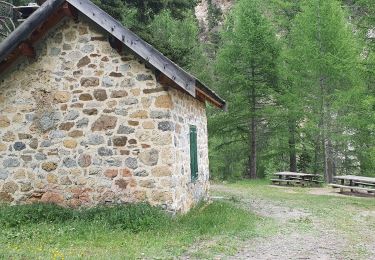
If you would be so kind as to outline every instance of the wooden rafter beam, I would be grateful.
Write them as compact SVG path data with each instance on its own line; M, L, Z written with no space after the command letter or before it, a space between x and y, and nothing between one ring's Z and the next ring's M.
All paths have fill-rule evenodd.
M66 2L65 2L62 7L62 9L65 15L69 17L71 17L76 21L78 21L78 14L79 14L77 9L70 4Z
M24 42L20 44L18 48L20 52L20 54L29 58L35 59L34 58L36 57L36 53L34 47L28 42Z
M6 57L2 63L0 63L0 73L2 73L12 65L16 60L22 56L25 56L29 58L35 58L36 54L35 49L34 51L33 45L39 41L48 31L59 23L65 16L74 17L71 12L63 11L68 9L67 3L57 9L40 25L36 28L34 30L26 41L24 41ZM69 10L73 10L74 7L70 7Z

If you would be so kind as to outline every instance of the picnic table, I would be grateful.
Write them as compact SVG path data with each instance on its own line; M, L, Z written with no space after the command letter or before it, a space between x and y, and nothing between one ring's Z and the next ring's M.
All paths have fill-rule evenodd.
M346 189L352 191L350 192L359 191L363 191L369 193L375 193L375 178L366 177L360 176L348 175L344 175L346 176L335 176L334 179L337 183L330 184L328 185L334 188L339 188L341 193L342 192Z
M276 172L278 173L274 173L274 176L278 178L271 179L272 183L281 185L284 184L288 185L293 184L297 184L303 186L313 184L318 184L323 182L319 179L320 176L316 174L301 173L291 172Z

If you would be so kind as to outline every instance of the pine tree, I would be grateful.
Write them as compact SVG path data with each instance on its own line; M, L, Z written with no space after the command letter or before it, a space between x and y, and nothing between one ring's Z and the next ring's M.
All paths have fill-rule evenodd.
M233 142L246 140L246 147L248 152L247 173L250 178L257 178L257 168L258 142L261 135L260 129L264 126L264 108L272 104L274 92L277 85L277 64L279 53L279 49L276 40L276 35L270 24L260 12L259 2L254 0L242 0L237 3L225 26L226 30L223 34L223 45L219 51L217 61L217 70L218 76L222 90L221 93L226 92L229 103L229 113L215 119L221 127L217 127L223 132L227 132L225 143L230 144Z
M305 127L315 137L316 164L323 162L324 175L327 181L331 182L337 167L337 163L342 155L339 148L351 146L349 141L351 135L349 129L344 129L340 122L347 111L338 105L340 100L354 92L361 93L362 89L361 72L359 58L359 49L353 35L352 29L347 21L346 16L337 0L311 0L304 3L301 13L296 17L292 31L292 43L290 55L290 68L296 87L305 93L304 99Z

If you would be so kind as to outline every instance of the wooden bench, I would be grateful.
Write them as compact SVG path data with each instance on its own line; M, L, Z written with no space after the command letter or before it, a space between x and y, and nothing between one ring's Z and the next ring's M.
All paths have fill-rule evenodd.
M356 182L355 180L354 184L361 185L370 186L374 186L375 188L375 184L362 182Z
M289 179L291 180L283 179L272 179L270 180L274 183L276 183L276 182L280 184L282 183L286 183L287 185L293 183L297 184L302 183L304 182L300 180L293 180Z
M374 193L375 191L375 189L362 187L355 186L351 186L336 184L330 184L328 185L334 188L346 189L350 189L351 191L355 190L360 191L366 191L370 193Z

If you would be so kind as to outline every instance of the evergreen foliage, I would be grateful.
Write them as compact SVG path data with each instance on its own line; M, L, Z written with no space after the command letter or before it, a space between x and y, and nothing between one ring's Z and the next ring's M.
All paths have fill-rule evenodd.
M263 129L267 123L268 115L265 109L274 103L274 96L277 89L277 66L279 51L275 34L269 22L264 18L259 9L259 5L257 1L240 1L225 25L227 29L223 33L223 45L219 51L217 61L217 74L221 90L220 93L225 93L225 97L230 101L228 114L219 115L211 125L214 134L217 130L219 134L226 132L231 134L225 136L223 142L232 145L236 143L241 145L242 150L247 151L248 155L247 170L248 176L252 178L257 178L257 165L258 147L265 147L258 140L262 136ZM220 126L218 130L215 124Z

